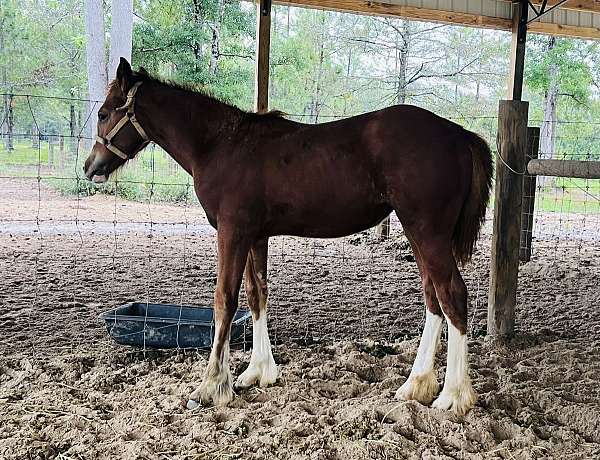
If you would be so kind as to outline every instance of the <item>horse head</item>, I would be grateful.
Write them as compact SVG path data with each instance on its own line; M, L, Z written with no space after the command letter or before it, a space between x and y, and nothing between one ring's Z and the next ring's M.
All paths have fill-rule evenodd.
M134 158L149 142L147 135L137 120L134 111L136 94L146 72L141 68L139 73L133 72L127 59L121 58L116 74L115 80L111 83L105 100L98 112L97 134L95 143L90 154L84 163L84 170L86 177L96 183L103 183L107 181L110 175L127 161Z

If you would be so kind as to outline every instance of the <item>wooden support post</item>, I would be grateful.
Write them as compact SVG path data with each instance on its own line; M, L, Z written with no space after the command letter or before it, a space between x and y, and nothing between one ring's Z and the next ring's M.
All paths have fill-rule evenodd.
M525 174L523 178L523 199L521 223L522 227L521 232L520 255L520 260L527 263L531 258L531 251L534 209L535 203L536 181L536 175ZM529 127L527 131L527 139L526 164L531 160L538 158L540 132L540 128L534 127Z
M56 146L55 140L52 136L48 136L48 155L47 162L48 160L48 165L50 168L54 164L55 152L55 144Z
M527 0L521 0L518 2L513 3L513 14L512 37L510 59L510 71L508 89L508 98L514 100L521 100L522 94L525 55L526 49L528 9L529 8Z
M257 5L256 53L255 110L258 113L264 113L268 111L269 67L270 41L271 11L271 0L260 0Z
M525 170L525 156L527 142L528 102L502 100L499 105L498 132L498 146L499 150L496 162L495 199L491 259L490 289L488 303L488 318L487 331L489 335L496 337L510 337L514 332L515 312L520 240L523 181L523 174Z
M388 216L381 222L376 226L376 233L379 238L383 240L389 238L390 234L390 216Z

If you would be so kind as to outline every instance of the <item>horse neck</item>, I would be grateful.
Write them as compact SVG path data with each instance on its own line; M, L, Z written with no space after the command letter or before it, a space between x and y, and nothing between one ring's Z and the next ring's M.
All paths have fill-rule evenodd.
M239 118L239 110L203 94L171 87L157 82L149 82L141 96L136 102L136 116L146 131L149 139L159 145L183 167L190 173L194 168L195 164L209 157L211 152L217 145L224 131L233 128Z

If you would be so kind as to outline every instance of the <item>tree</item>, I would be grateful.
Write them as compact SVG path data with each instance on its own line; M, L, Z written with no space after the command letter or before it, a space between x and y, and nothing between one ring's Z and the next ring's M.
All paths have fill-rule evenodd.
M111 18L112 18L110 33L110 54L109 65L107 73L109 79L114 78L121 57L125 58L131 63L132 47L133 21L133 0L112 0Z
M93 101L101 101L105 98L107 83L108 83L106 70L105 47L105 37L104 14L102 0L84 0L85 8L86 55L88 83L88 92L89 98ZM88 137L93 138L96 131L97 118L92 114L89 125ZM97 109L97 103L91 102L89 110Z
M595 46L588 43L581 47L581 42L570 39L534 36L532 40L532 52L528 53L531 58L527 63L526 74L527 86L535 93L543 95L543 115L540 134L540 152L542 158L553 158L555 154L555 143L557 131L559 98L562 97L579 106L586 105L590 94L591 86L593 82L592 73L588 56Z
M12 41L11 37L7 37L10 30L13 30L15 21L15 11L13 2L4 2L0 0L0 76L2 85L2 89L5 93L3 96L3 108L0 129L4 138L5 148L8 152L14 150L13 139L14 118L13 103L13 97L9 94L12 90L8 80L8 68L10 67L12 59L12 53L9 45Z
M200 85L217 97L244 107L251 107L253 99L253 74L255 14L254 8L243 8L239 1L212 0L166 0L159 2L140 2L136 12L140 20L134 24L134 38L133 59L136 64L142 65L152 72L159 73L165 77Z

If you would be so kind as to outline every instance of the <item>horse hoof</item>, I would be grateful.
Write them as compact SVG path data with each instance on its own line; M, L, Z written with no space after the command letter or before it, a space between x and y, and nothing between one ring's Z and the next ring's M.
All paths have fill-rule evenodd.
M395 395L396 399L408 401L409 400L415 400L426 405L431 403L438 392L439 386L435 372L432 371L425 374L419 375L410 375L406 381L397 391Z
M194 408L201 404L207 406L211 404L211 403L217 406L224 406L233 400L234 396L230 373L225 371L222 375L218 375L214 377L205 377L201 384L190 396L188 403L188 408Z
M256 363L251 363L245 371L240 375L236 381L235 386L236 389L246 389L258 383L260 387L266 387L276 382L278 375L278 369L273 359L267 361Z
M456 414L462 416L469 412L474 406L477 399L477 396L470 384L449 390L443 389L438 398L433 402L432 407L436 409L445 410L450 410Z

